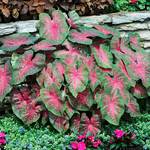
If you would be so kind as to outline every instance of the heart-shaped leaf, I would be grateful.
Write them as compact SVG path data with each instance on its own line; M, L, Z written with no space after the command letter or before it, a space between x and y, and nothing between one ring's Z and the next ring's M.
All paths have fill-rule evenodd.
M20 34L15 34L1 38L0 40L3 44L0 48L0 49L4 51L8 51L10 52L14 51L20 47L20 46L34 44L34 43L37 39L37 38L28 33L24 33Z
M39 17L40 21L39 26L39 30L40 36L46 40L51 44L55 45L59 45L59 44L63 43L66 38L66 37L68 34L68 27L65 17L62 12L58 10L54 10L52 13L52 17L49 16L49 15L45 13L41 13Z
M101 114L102 112L102 117L110 123L114 125L118 125L119 123L119 121L124 112L124 101L120 95L119 92L111 94L109 93L111 93L110 89L107 89L107 91L105 90L106 91L102 94L98 94L97 92L96 96L96 100L99 106L100 106Z
M64 109L64 103L63 105L61 94L58 88L54 85L50 86L52 87L46 88L41 89L40 94L41 98L40 96L40 99L44 104L48 111L53 113L54 114L58 116L60 116L63 114L64 110L63 107Z
M41 41L32 46L32 48L35 52L40 51L52 51L56 49L57 48L53 47L54 46L45 40L44 40L42 41Z
M74 106L74 109L81 111L88 111L90 109L94 102L92 94L87 88L86 90L85 90L82 92L78 93L77 97L76 98L72 97L70 97L70 100L69 100L72 106L73 108Z
M81 116L80 128L80 132L84 134L91 134L95 136L100 130L99 131L100 127L100 117L96 114L94 115L90 118L87 117L85 113L84 112Z
M51 84L54 84L60 88L61 88L61 83L62 83L64 79L63 77L65 70L64 71L64 66L60 63L56 62L58 63L53 64L51 63L47 64L47 65L42 71L37 79L38 83L41 87L43 86L45 87L49 87L53 85Z
M37 104L36 99L36 97L33 97L31 94L31 92L27 87L23 87L23 88L19 90L15 90L13 93L12 102L12 109L15 115L20 119L26 124L31 124L35 122L40 118L41 106Z
M27 51L22 55L15 56L17 57L15 61L12 62L13 73L12 76L12 84L18 84L24 81L27 76L32 75L38 72L43 68L45 61L45 55L41 54L39 54L37 53L34 57L33 55L33 51L29 50L31 51Z
M133 118L134 117L141 115L140 114L139 105L136 100L131 94L130 96L130 101L129 99L127 105L126 103L127 109L127 110Z
M0 65L0 102L2 102L2 101L5 97L11 90L12 88L10 84L12 76L11 78L11 72L10 63L6 62L8 63L3 64L5 65Z
M77 97L78 93L84 91L86 88L88 81L88 71L86 67L87 66L81 65L78 68L75 66L68 67L65 74L65 77L69 86L69 89L73 96L76 97Z
M67 117L63 116L55 116L54 114L50 113L49 114L49 118L50 122L55 129L59 132L63 132L63 133L67 131L69 128L69 122Z
M105 68L112 68L112 60L113 60L111 52L109 51L109 47L103 44L102 44L98 46L96 45L91 47L92 52L94 55L96 61L99 66Z

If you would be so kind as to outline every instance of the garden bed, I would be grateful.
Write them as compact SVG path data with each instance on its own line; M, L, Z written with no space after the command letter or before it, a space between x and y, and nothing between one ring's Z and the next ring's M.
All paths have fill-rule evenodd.
M150 30L150 12L122 13L109 14L100 16L81 17L74 11L69 13L68 18L64 13L59 10L54 10L49 14L44 13L40 14L39 20L34 20L4 24L0 24L0 81L2 84L0 91L0 110L4 114L0 115L0 147L10 150L28 149L47 150L59 150L63 149L84 150L100 149L104 150L135 149L149 149L150 145L149 132L149 114L150 78L149 74ZM13 112L18 119L12 115L8 115ZM144 113L140 118L140 112Z
M24 125L20 120L16 119L16 117L11 115L7 115L9 116L3 116L0 120L0 131L4 131L6 134L6 138L7 142L6 147L5 145L6 150L20 150L24 149L29 150L63 150L68 147L69 147L72 141L76 140L77 136L76 134L62 134L58 133L52 128L48 125L44 126L42 126L38 123L33 125L29 127ZM103 127L102 130L97 136L103 143L103 145L104 145L102 149L106 150L108 145L109 145L110 140L110 136L112 136L113 131L117 128L126 131L131 131L135 133L136 134L136 138L135 140L137 144L138 145L133 147L135 148L125 148L120 150L142 150L140 149L149 150L150 148L150 115L148 114L143 114L135 119L128 122L122 120L120 126L116 127L115 126L111 126Z

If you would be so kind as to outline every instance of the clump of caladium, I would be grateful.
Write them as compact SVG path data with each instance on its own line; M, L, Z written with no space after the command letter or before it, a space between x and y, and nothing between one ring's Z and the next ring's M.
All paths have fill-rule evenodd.
M136 34L131 34L126 38L121 38L118 32L112 28L101 24L97 25L91 24L85 25L80 23L80 17L74 12L70 13L70 18L67 18L60 10L53 10L50 15L44 13L40 14L38 27L39 31L39 36L27 34L17 34L10 36L2 37L0 50L4 52L0 57L0 102L2 103L6 95L10 94L12 98L10 101L12 106L12 109L16 116L22 120L25 124L31 124L39 120L39 118L44 125L48 119L54 128L60 132L64 132L70 129L73 131L78 131L83 134L88 134L95 135L99 132L101 125L101 120L103 119L114 125L118 125L121 117L126 112L130 113L132 117L140 114L139 107L136 99L144 98L148 96L150 87L150 54L142 49L139 44L140 37ZM76 15L76 19L71 17Z

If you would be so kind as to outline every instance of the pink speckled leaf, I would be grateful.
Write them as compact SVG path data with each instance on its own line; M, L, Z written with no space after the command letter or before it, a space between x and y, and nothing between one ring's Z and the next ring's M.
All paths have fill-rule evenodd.
M143 98L147 97L147 92L145 87L141 84L137 83L132 89L131 87L131 91L136 98Z
M68 67L66 71L65 76L67 82L69 86L69 90L75 98L76 96L77 98L78 93L84 91L86 88L88 81L88 69L85 67L87 66L81 65L77 68L76 66Z
M115 93L116 94L119 90L119 92L122 97L123 100L124 98L124 103L127 99L127 94L126 96L127 91L126 87L128 83L126 82L125 84L125 81L122 75L121 75L116 72L114 72L113 75L113 77L109 76L110 75L106 76L105 88L106 90L109 86L111 89L111 93Z
M94 55L96 61L98 65L104 68L112 68L112 62L113 58L111 52L109 51L109 47L105 46L107 45L102 44L100 45L96 45L91 47L92 52Z
M38 105L36 101L37 97L33 97L31 91L27 88L29 87L24 87L19 90L15 90L13 93L12 102L12 109L15 115L20 119L26 124L28 124L28 125L33 123L37 121L40 117L40 113L42 108L40 105Z
M127 110L133 118L134 117L141 115L140 114L140 112L139 105L136 100L131 94L130 97L130 101L129 99L127 105L126 103L127 109Z
M90 27L81 26L77 29L79 30L76 30L74 29L70 31L69 38L68 37L69 41L70 41L74 43L77 43L87 45L91 45L92 43L92 37L108 38L108 34L107 36L105 35L101 32L95 29Z
M71 122L71 126L70 127L71 131L76 132L78 132L80 127L80 115L78 114L76 114L72 117Z
M75 111L71 105L70 104L68 100L65 104L65 111L68 117L71 119L75 112Z
M60 50L53 53L53 57L59 59L61 59L62 62L67 65L74 65L75 61L77 60L81 60L82 59L82 55L80 54L79 50L75 49L76 48L72 48L68 50Z
M128 64L127 69L131 72L129 72L131 77L136 80L137 80L141 79L143 84L145 87L149 87L150 85L150 60L149 62L150 58L150 54L143 51L139 51L141 52L137 52L130 56L128 60L129 62L129 66Z
M2 102L2 101L6 95L10 92L12 88L10 84L12 76L11 78L11 72L10 63L5 63L4 65L0 65L0 102Z
M66 37L68 34L68 27L65 17L62 12L58 10L54 10L52 13L51 18L48 14L44 13L41 13L39 17L40 20L39 29L40 36L47 40L49 43L54 45L58 45L62 43L63 43L66 38Z
M53 127L59 132L63 132L63 133L67 131L69 128L69 121L67 117L65 116L57 116L51 113L49 113L49 120Z
M75 110L84 111L89 111L89 110L93 104L94 102L93 96L91 92L87 89L82 92L78 93L77 97L76 98L72 97L70 97L70 103Z
M98 85L99 86L102 82L104 77L102 72L98 67L94 67L96 68L92 68L89 72L89 75L90 87L92 91L94 91Z
M42 111L41 116L41 121L42 125L44 125L48 122L49 116L49 112L47 110L43 110L45 111Z
M35 52L40 51L52 51L56 49L54 46L45 40L41 41L32 46L32 48Z
M95 28L100 32L101 32L103 36L101 37L108 38L112 37L112 35L116 34L117 31L114 31L114 29L108 26L104 25L94 25L94 29Z
M61 87L61 83L62 83L64 79L63 76L65 69L64 71L64 66L61 64L56 63L54 64L50 63L44 68L43 68L42 72L40 74L37 78L38 83L42 88L42 86L47 87L53 86L51 85L54 84L58 87L60 88Z
M142 49L140 43L140 37L138 33L130 33L129 35L129 39L130 45L133 50L137 51L141 49Z
M88 118L84 112L81 116L80 128L79 131L84 134L90 134L95 136L100 130L100 117L96 114L94 115L90 118Z
M79 32L76 30L71 30L70 32L69 39L71 42L76 43L88 45L91 45L92 43L92 39L88 38L90 37L94 37L95 36L94 33L91 33L87 31L83 32Z
M54 85L50 86L52 87L40 89L42 90L40 92L41 100L44 104L48 111L53 113L54 114L58 116L61 116L64 110L64 108L63 110L64 105L61 98L61 94L58 88Z
M15 34L1 38L0 40L3 44L2 47L0 47L1 50L6 51L14 51L20 47L20 46L34 44L34 43L37 39L37 38L28 33L23 33L21 34Z
M43 68L45 61L45 55L37 53L34 57L33 55L33 51L29 50L31 51L26 51L23 55L19 55L17 56L16 61L12 62L13 71L12 78L12 84L18 84L24 81L27 76L32 75L38 72Z
M119 121L124 112L124 102L122 98L118 92L116 93L111 94L111 93L110 89L107 89L102 95L96 94L96 100L99 106L100 106L101 114L102 112L102 117L110 123L114 125L118 125L119 123Z

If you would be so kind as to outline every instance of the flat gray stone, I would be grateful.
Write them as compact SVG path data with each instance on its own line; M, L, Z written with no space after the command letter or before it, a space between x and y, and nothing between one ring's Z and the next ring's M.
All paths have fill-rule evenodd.
M127 12L122 13L122 12L118 14L119 13L113 14L112 15L112 24L120 24L127 23L136 22L134 21L142 22L146 20L150 20L150 11L145 11L147 12L137 12L125 13Z
M85 24L93 24L106 23L111 23L112 19L111 21L111 16L109 15L101 15L99 16L93 16L81 17L80 21L78 22Z
M146 41L150 41L150 30L146 30L142 31L138 31L139 34L141 38L141 40Z
M123 24L115 26L114 27L122 31L131 31L142 30L146 30L150 27L148 27L148 23L130 23L128 24Z
M17 28L15 24L11 23L8 23L4 24L6 23L1 23L0 26L0 36L11 34L17 31Z
M15 23L15 24L17 28L17 32L20 33L24 33L28 32L32 33L37 31L36 24L37 26L38 20L29 20L27 21L19 21Z
M150 41L144 41L143 44L144 48L150 48Z

